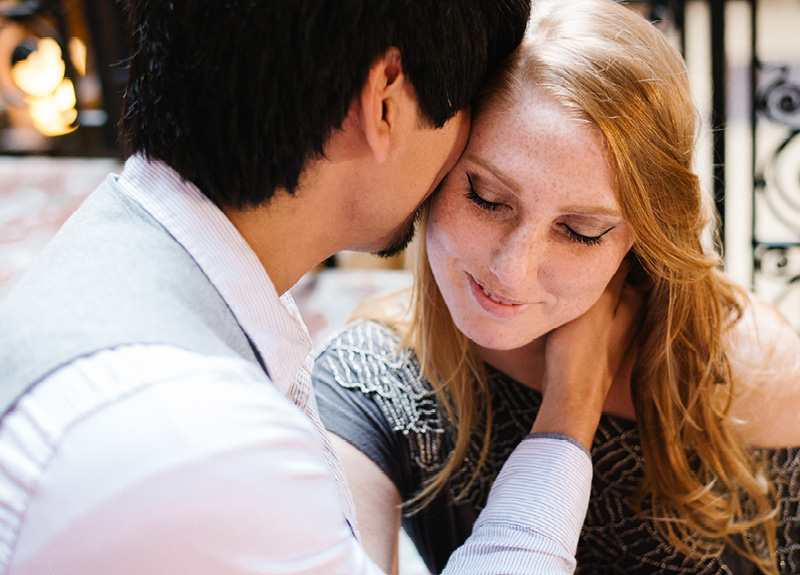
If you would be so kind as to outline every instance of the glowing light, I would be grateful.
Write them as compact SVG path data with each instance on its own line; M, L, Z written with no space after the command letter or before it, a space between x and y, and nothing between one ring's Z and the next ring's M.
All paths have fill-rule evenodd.
M45 38L38 41L36 49L25 58L15 63L11 71L13 81L26 95L25 100L32 123L37 130L47 136L63 135L76 129L75 122L77 118L75 90L72 81L65 77L65 65L60 47L56 41L50 38ZM80 47L71 42L70 47L71 52L80 54ZM78 72L82 61L85 70L85 46L83 46L83 58L78 60Z
M69 40L68 48L71 60L78 74L82 76L86 76L87 47L79 38L74 37Z
M39 98L27 98L28 110L34 126L38 131L47 136L63 135L74 130L78 127L73 125L77 118L77 112L75 108L76 99L73 84L69 79L64 79L52 95Z
M65 76L65 65L61 57L61 50L57 43L52 38L45 38L39 40L35 51L31 52L26 58L14 64L11 71L12 81L27 95L35 97L43 97L53 94Z

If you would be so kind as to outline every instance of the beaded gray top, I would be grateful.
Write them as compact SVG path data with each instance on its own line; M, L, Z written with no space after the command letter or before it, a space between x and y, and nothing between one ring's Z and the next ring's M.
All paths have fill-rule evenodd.
M317 360L313 375L321 416L327 428L367 454L395 484L405 502L423 486L423 482L441 467L454 446L451 422L439 405L428 381L420 376L420 366L412 351L399 349L399 335L379 323L358 320L331 338ZM634 505L636 493L645 472L636 422L603 415L591 450L594 467L592 494L577 553L577 574L643 574L744 575L759 572L730 549L724 549L718 557L701 560L690 559L676 550L660 534L653 522L637 515ZM465 492L480 453L482 429L475 429L468 457L435 501L419 513L404 516L403 524L432 573L440 572L452 551L465 540L488 496L488 490L511 451L530 430L541 402L541 394L516 382L504 374L487 366L494 419L488 458L479 478ZM782 504L778 533L778 562L782 574L800 574L800 447L759 450L768 459L770 471L781 478L776 487Z

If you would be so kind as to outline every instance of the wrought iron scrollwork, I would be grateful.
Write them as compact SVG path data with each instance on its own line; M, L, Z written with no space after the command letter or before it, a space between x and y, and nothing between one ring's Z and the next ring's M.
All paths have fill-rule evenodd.
M755 165L753 252L755 288L768 286L772 302L781 307L796 327L800 327L800 318L796 312L800 298L800 211L800 64L777 64L768 66L761 64L757 69L757 92L754 101L757 114L754 129L754 144L757 150L768 150L760 154L762 160ZM767 134L771 135L771 146L764 145Z
M763 188L764 197L774 216L789 229L800 235L800 130L794 130L789 135L776 149L766 163L764 174L765 181Z
M767 83L766 87L758 94L757 103L760 110L771 120L777 123L785 125L796 130L800 130L800 67L792 67L785 64L771 67L762 67L761 71L762 81Z
M773 303L780 306L790 294L792 290L800 285L800 245L794 244L769 244L763 243L756 246L754 254L756 265L756 272L773 279L778 280L785 285L784 289L778 291L774 297Z

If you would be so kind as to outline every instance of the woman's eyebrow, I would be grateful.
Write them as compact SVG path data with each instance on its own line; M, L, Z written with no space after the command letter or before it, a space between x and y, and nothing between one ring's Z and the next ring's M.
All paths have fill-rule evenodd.
M521 193L521 187L518 182L517 182L487 160L473 155L469 155L464 157L468 162L476 164L491 174L505 186L518 195Z
M578 216L606 216L618 218L622 217L621 212L617 209L600 206L570 205L561 208L559 211L566 214Z

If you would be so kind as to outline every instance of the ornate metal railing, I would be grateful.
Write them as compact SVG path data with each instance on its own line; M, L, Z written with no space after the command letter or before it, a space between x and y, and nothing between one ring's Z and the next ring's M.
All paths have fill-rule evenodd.
M751 119L754 175L753 184L753 284L755 289L774 303L785 313L796 328L800 327L800 51L797 55L798 61L763 61L759 58L758 41L758 3L754 0L754 34L752 70L753 108Z
M749 260L749 288L779 308L800 331L800 43L797 39L777 37L764 21L775 22L775 12L779 10L781 18L792 18L796 22L783 30L800 30L800 0L794 3L775 0L708 0L697 4L704 4L708 14L708 35L703 38L691 37L691 42L706 42L709 56L712 91L708 121L713 135L713 190L716 205L720 215L722 238L750 238L750 254L738 254L731 251L740 244L726 246L727 259ZM681 49L686 50L685 26L688 2L672 0L653 2L630 2L645 11L645 15L679 36ZM744 64L750 77L749 85L735 82L728 76L736 67L728 58L733 43L747 42L747 38L731 37L726 26L730 9L735 7L738 16L749 20L750 60ZM729 147L732 127L743 120L747 128L736 132L738 138L750 138L752 182L743 183L726 180L726 151ZM731 209L741 209L741 202L734 208L728 203L735 184L751 195L750 206L752 213L749 229L725 229L733 219ZM732 102L749 109L749 118L729 118L728 110ZM782 40L791 49L775 50L772 45Z

